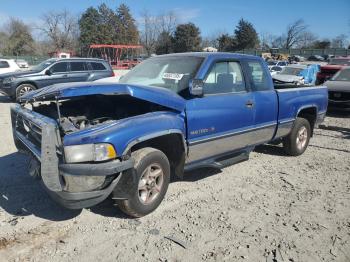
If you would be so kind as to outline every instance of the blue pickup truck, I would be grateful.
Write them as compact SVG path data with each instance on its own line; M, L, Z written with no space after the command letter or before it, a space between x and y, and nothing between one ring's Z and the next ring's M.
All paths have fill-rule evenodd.
M274 86L267 67L262 59L258 57L227 53L184 53L159 56L147 59L124 76L119 83L75 83L54 85L25 94L11 110L13 130L15 143L20 151L28 152L31 156L29 172L32 176L41 178L47 192L57 201L67 208L78 209L93 206L111 195L121 210L134 217L144 216L156 209L164 198L172 175L182 177L185 171L201 167L221 168L247 159L255 146L266 143L282 143L287 155L298 156L305 152L316 125L323 121L327 107L327 87Z

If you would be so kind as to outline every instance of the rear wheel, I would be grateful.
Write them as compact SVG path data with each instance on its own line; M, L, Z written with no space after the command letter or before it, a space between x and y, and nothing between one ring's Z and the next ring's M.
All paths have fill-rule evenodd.
M170 181L170 165L168 159L164 153L156 149L148 147L150 148L146 148L140 149L132 153L132 157L135 161L135 169L137 176L138 185L136 190L128 200L116 200L117 204L122 211L127 214L134 217L142 217L152 212L159 206L165 195Z
M308 146L311 135L311 129L310 124L308 120L303 118L297 118L295 121L294 125L291 132L288 136L283 139L283 143L284 149L286 153L293 156L297 156L303 154Z
M34 85L30 84L22 84L18 86L16 90L16 99L17 99L21 96L22 96L27 93L36 89L36 87Z

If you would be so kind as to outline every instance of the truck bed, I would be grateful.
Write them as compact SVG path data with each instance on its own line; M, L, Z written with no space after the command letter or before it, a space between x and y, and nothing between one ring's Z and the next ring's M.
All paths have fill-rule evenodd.
M323 86L315 86L295 87L276 89L276 94L277 92L279 106L278 117L278 129L275 138L281 137L285 135L285 132L290 129L294 122L295 118L302 109L309 108L317 112L309 112L312 113L316 113L316 118L315 125L322 121L325 116L327 108L327 100L323 99L328 96L328 91L327 87Z

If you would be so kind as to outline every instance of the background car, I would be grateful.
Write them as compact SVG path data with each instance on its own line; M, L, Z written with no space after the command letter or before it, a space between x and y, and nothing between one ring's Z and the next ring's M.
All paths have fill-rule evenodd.
M279 84L289 83L292 84L304 84L303 76L299 75L303 70L307 69L307 65L290 65L285 67L279 72L279 73L272 76L274 83Z
M329 80L324 83L324 85L328 87L329 101L329 107L332 108L339 108L350 109L350 66L344 68L339 71Z
M321 66L320 71L317 75L316 85L319 85L332 78L338 71L347 66L350 66L350 57L338 57L330 59L329 64Z
M283 67L288 65L288 62L286 61L281 61L270 60L266 62L268 63L267 64L270 71L273 66L278 66Z
M20 68L16 63L14 60L10 59L0 59L0 75L3 74L18 71L20 70Z
M291 62L302 62L306 61L306 58L302 56L298 55L294 55L290 57L289 60Z
M322 56L318 55L313 55L309 57L308 60L309 61L325 61L325 60Z
M114 73L109 63L105 60L92 58L67 58L65 59L50 59L43 62L35 67L31 70L0 75L0 91L5 94L15 99L30 91L51 85L60 83L93 81L102 78L114 76Z
M16 59L15 61L20 68L29 68L29 65L27 61L23 59Z
M274 75L282 71L283 69L283 67L279 66L272 66L270 69L270 74L273 75Z

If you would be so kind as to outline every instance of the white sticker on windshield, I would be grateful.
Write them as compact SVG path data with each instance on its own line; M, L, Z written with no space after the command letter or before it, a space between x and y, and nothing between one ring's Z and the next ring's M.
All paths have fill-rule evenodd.
M184 74L172 73L164 73L163 75L163 79L168 79L177 80L181 80Z

